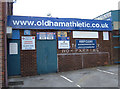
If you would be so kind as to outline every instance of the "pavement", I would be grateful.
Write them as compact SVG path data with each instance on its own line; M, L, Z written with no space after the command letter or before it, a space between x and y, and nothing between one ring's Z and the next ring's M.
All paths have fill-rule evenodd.
M28 77L9 78L9 87L79 87L77 88L86 87L111 87L111 88L113 87L118 87L118 65L113 65L111 66L106 66L98 67L83 69L72 71L56 73L47 74L34 76ZM18 84L16 83L13 82L18 82ZM114 89L116 88L112 88Z

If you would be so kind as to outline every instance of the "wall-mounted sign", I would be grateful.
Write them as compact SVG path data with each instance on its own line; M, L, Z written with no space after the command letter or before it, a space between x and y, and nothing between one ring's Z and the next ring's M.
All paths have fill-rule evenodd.
M89 30L93 31L91 30L104 31L112 31L112 26L111 21L95 20L85 19L69 18L57 18L41 17L37 17L21 16L8 16L7 20L8 26L10 26L15 29L47 29L62 30Z
M12 27L8 26L6 30L6 33L8 38L12 38Z
M79 49L96 49L96 40L76 40L76 48Z
M20 30L12 30L12 39L20 39Z
M58 37L67 37L67 31L58 31Z
M31 35L31 34L30 30L24 30L24 35Z
M40 32L36 34L39 36L37 36L39 40L46 40L47 36L46 38L46 32Z
M53 32L48 32L46 33L47 35L47 40L52 40L56 39L56 34Z
M109 32L103 32L103 40L109 40Z
M94 32L86 31L73 31L73 38L98 38L98 32Z
M58 37L58 49L70 49L70 38L68 37Z
M22 36L22 50L35 50L35 36Z
M18 54L18 44L16 43L9 43L9 54Z
M55 32L38 32L37 35L37 39L40 40L52 40L56 39L56 35Z

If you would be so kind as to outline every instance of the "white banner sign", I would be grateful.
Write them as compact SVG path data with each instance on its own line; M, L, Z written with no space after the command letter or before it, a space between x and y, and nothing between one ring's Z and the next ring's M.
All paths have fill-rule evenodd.
M35 36L22 36L22 50L35 50Z
M86 31L73 31L73 38L98 38L98 32L94 32Z

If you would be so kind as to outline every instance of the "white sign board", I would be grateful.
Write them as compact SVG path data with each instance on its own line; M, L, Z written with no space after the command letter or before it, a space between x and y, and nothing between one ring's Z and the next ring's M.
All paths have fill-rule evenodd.
M58 41L58 49L69 49L70 47L70 42L68 41Z
M109 32L103 32L103 40L109 40Z
M9 54L18 54L18 44L16 43L9 43Z
M40 32L39 35L40 33L39 38L39 39L44 40L46 40L46 32Z
M47 39L49 40L53 40L54 38L54 33L52 32L47 32Z
M22 50L35 50L35 36L22 36Z
M73 38L100 38L98 36L98 32L94 32L84 31L73 31Z

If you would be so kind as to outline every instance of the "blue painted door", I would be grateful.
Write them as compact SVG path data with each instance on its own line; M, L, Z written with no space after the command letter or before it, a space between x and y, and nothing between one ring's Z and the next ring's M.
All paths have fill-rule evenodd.
M42 74L51 73L57 72L57 45L56 40L37 40L37 70L38 74Z
M7 45L8 43L7 47L8 51L7 52L7 64L8 72L8 76L13 76L20 75L21 74L20 67L20 40L8 40L8 41ZM10 43L17 43L18 51L18 53L16 54L10 54Z

